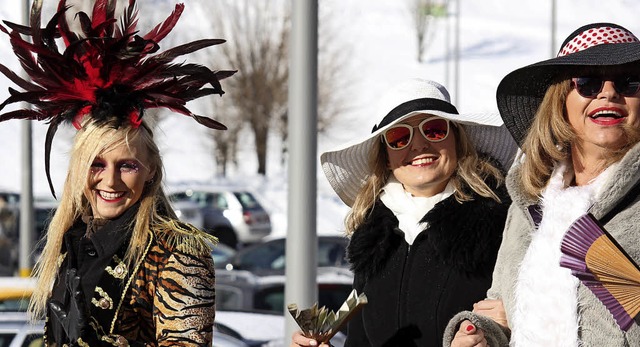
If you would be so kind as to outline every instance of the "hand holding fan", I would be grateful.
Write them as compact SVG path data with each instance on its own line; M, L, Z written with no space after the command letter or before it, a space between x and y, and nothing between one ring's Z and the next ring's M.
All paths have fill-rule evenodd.
M619 326L624 331L628 331L635 319L640 319L640 269L622 248L600 224L596 218L589 213L580 217L572 224L562 240L560 265L571 270L573 275L592 291L611 313Z
M301 329L304 336L315 339L319 343L329 343L330 340L359 309L369 301L364 293L358 294L355 288L337 312L332 311L323 306L319 308L317 303L310 308L299 311L297 304L288 304L288 310Z

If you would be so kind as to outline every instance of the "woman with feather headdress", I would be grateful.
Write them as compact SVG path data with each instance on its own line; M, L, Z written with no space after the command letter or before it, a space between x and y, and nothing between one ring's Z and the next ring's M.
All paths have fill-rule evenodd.
M10 96L0 107L17 102L29 102L33 107L0 113L0 122L11 119L45 120L49 123L45 147L47 177L53 193L49 171L49 154L53 137L59 125L66 121L77 128L60 204L47 231L46 244L35 269L38 283L29 307L34 320L46 316L45 344L51 346L211 346L215 307L215 273L209 245L217 239L177 220L162 188L163 169L162 161L151 130L143 116L147 108L163 107L190 117L209 128L226 129L224 125L212 119L194 114L185 106L188 101L211 94L223 94L219 81L232 75L235 71L213 71L201 65L171 63L175 58L225 41L205 38L152 55L160 49L158 43L173 29L185 6L179 3L170 16L144 36L138 35L135 0L130 0L119 23L115 16L117 0L96 0L91 15L81 12L69 16L70 6L61 0L57 12L45 27L41 27L42 0L35 0L32 7L29 27L7 22L0 29L9 36L13 49L31 80L25 80L1 64L0 71L24 91L10 90ZM64 42L65 52L59 52L57 42Z

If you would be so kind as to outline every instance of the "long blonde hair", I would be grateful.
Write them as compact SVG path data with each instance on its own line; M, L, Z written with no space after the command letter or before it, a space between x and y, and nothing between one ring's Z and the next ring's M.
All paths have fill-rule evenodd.
M498 169L486 159L480 157L471 142L463 125L453 123L451 129L455 137L457 161L457 167L450 180L456 190L454 196L457 201L462 202L472 200L471 196L464 187L467 186L474 192L481 196L494 199L500 203L500 199L486 183L487 178L493 178L498 185L502 184L504 177L500 170ZM369 153L369 160L370 174L356 197L353 205L345 220L346 234L350 235L364 222L376 201L382 189L386 184L391 174L388 164L388 155L383 141L376 141Z
M148 165L155 170L155 175L146 185L139 201L140 205L133 226L132 236L124 259L129 265L141 256L149 239L152 225L163 223L176 216L162 188L163 168L160 153L149 127L144 123L138 128L127 126L116 127L115 124L97 124L88 117L87 121L75 136L68 171L59 205L49 225L46 235L46 242L42 253L34 269L34 274L37 278L37 284L28 307L32 319L40 319L46 312L46 305L53 285L59 272L62 256L61 252L64 235L84 213L90 213L91 209L90 204L84 193L89 181L89 171L94 159L100 154L123 144L129 146L131 142L139 139L148 152ZM163 211L162 216L157 211Z
M567 120L566 109L567 96L571 90L571 80L567 79L553 84L548 88L532 122L531 126L522 144L522 151L525 156L522 166L522 182L525 195L530 199L539 199L551 176L555 163L571 158L571 146L577 135ZM605 167L621 159L628 150L632 146L640 140L640 130L630 125L625 125L624 128L628 143L620 149L614 150L607 156L608 160L604 163Z

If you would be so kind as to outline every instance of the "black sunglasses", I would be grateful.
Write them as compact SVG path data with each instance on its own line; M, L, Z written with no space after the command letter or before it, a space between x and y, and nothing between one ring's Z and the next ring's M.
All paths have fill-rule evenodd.
M637 94L640 88L640 76L622 76L611 78L595 77L582 77L572 78L572 84L580 95L586 98L595 98L603 89L605 81L609 81L613 82L614 88L618 94L627 97L633 96Z

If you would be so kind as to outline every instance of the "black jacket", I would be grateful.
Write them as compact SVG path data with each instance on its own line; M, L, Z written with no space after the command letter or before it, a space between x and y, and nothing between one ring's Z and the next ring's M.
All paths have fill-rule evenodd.
M486 297L486 291L490 286L493 267L495 262L510 201L503 187L498 193L503 203L475 195L472 201L458 203L453 195L439 203L422 218L430 226L419 235L411 246L406 243L403 233L398 229L398 220L390 210L379 201L375 205L369 218L354 233L348 247L348 257L355 275L354 287L359 293L364 292L368 298L368 304L349 322L346 346L396 346L407 347L442 346L442 335L448 321L458 312L471 309L474 303Z
M76 312L85 312L86 324L74 324L76 332L80 331L77 346L184 346L211 346L215 308L215 269L206 240L211 237L191 226L169 219L165 226L156 226L151 232L141 257L133 261L129 268L125 262L125 253L131 238L133 220L137 212L136 204L119 217L106 223L89 238L84 237L87 226L81 219L65 233L59 275L53 287L45 327L45 346L58 346L75 339L65 328L66 322L79 322L67 318L80 316ZM84 300L75 300L68 284L67 270L75 269L80 278L80 291ZM53 301L58 302L67 315L56 314L51 305Z

